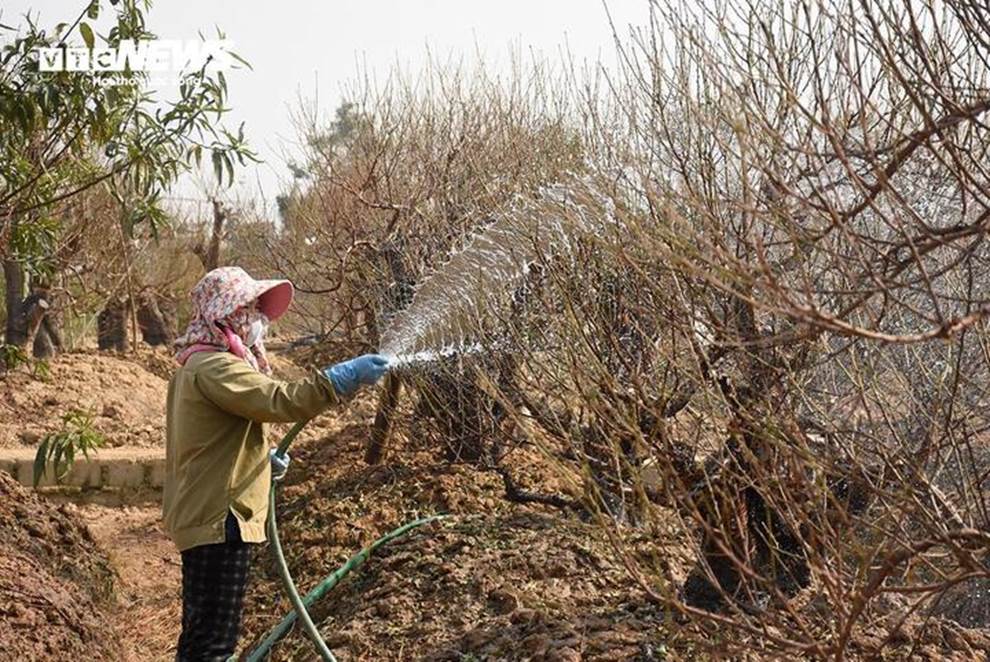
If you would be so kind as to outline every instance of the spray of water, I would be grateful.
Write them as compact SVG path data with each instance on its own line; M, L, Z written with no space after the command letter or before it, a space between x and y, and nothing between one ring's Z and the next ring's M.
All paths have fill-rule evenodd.
M507 211L472 237L461 250L452 254L448 261L424 279L417 288L408 307L394 317L383 333L380 351L397 367L435 361L443 358L481 351L480 336L489 320L508 305L512 293L525 277L531 266L539 257L564 253L572 241L583 234L602 232L615 224L614 208L609 198L601 194L585 179L574 178L574 182L545 187L533 198L518 197Z

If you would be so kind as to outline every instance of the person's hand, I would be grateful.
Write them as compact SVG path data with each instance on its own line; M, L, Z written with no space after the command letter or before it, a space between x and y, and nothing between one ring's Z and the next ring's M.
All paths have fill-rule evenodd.
M324 373L330 380L339 394L346 395L352 394L362 384L366 385L375 384L387 371L389 362L386 357L375 354L367 354L362 356L342 362L324 369Z
M270 456L272 480L277 482L283 479L287 471L290 461L289 454L279 455L276 448L270 449Z

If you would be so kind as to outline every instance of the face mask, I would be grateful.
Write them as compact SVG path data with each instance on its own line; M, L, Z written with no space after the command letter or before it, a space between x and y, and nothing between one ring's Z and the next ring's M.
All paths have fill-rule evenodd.
M254 347L264 336L268 326L268 319L263 315L259 314L251 323L248 329L245 340L247 347Z

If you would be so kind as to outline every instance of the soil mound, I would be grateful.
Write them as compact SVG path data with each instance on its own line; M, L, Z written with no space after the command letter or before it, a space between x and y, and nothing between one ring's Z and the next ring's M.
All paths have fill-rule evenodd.
M664 631L658 611L640 600L622 571L596 543L594 533L578 522L560 523L557 517L531 512L456 516L427 530L417 532L387 548L314 612L329 643L342 659L422 659L458 661L467 659L598 660L658 659L664 648ZM283 645L282 659L306 659L313 647L297 634Z
M115 576L107 559L97 547L85 526L80 523L72 506L56 506L40 499L4 473L0 474L0 582L0 660L52 660L56 659L119 660L119 646L106 615L111 600Z
M662 615L645 602L595 526L542 506L526 507L504 501L501 478L468 466L443 462L440 450L396 448L389 463L367 468L361 459L368 426L355 423L323 439L311 438L295 449L286 488L280 498L280 525L292 572L305 590L343 563L346 558L388 530L417 517L440 512L451 513L448 519L421 529L381 550L313 612L339 659L574 659L661 659L664 629ZM256 640L288 610L266 548L260 549L255 565L260 571L248 594L245 643ZM519 479L547 490L536 451L513 458L512 468ZM302 632L294 632L276 649L274 660L310 659L313 650Z
M313 609L313 616L339 660L549 660L774 659L755 639L739 634L731 649L716 624L691 624L647 601L598 526L545 506L513 504L505 500L500 478L467 465L446 463L439 449L417 448L396 439L387 463L371 468L363 464L363 446L368 437L367 407L359 406L366 420L351 408L333 424L321 417L292 450L293 461L279 499L280 527L292 574L305 592L361 548L403 522L444 511L451 516L387 545ZM896 616L895 640L889 640L891 625L882 619L852 637L849 659L876 659L881 648L895 659L950 660L983 659L990 651L988 631L961 627L950 621L914 615L902 620L910 605L895 603L877 608ZM245 650L291 609L284 597L267 546L258 549L245 612ZM687 568L693 559L684 542L658 532L628 531L625 552ZM507 466L526 488L560 494L545 459L535 450L522 448L508 459ZM272 660L316 660L310 643L298 627L277 645ZM696 641L712 641L712 650L699 651ZM664 545L663 556L656 556L657 545Z
M0 396L0 447L23 445L35 446L46 433L60 429L62 416L71 410L80 410L92 415L94 428L105 436L109 446L162 446L164 442L164 419L167 379L162 376L162 359L157 352L147 350L135 357L95 351L75 351L56 356L49 363L47 376L30 373L20 370L7 374L3 380L3 392Z

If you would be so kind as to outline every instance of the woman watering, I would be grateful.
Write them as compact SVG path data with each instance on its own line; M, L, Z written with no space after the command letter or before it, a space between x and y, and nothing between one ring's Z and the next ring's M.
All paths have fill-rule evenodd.
M270 481L284 474L289 459L276 457L264 439L264 422L294 422L312 417L355 392L361 384L373 384L386 372L387 360L377 355L366 355L320 370L307 378L288 383L272 379L263 341L267 325L285 313L292 299L293 286L285 280L255 280L239 267L224 267L208 272L192 291L193 315L185 334L176 341L178 367L168 386L166 469L163 512L166 529L182 554L183 623L176 657L178 661L225 660L234 653L238 639L249 564L250 544L264 542Z

